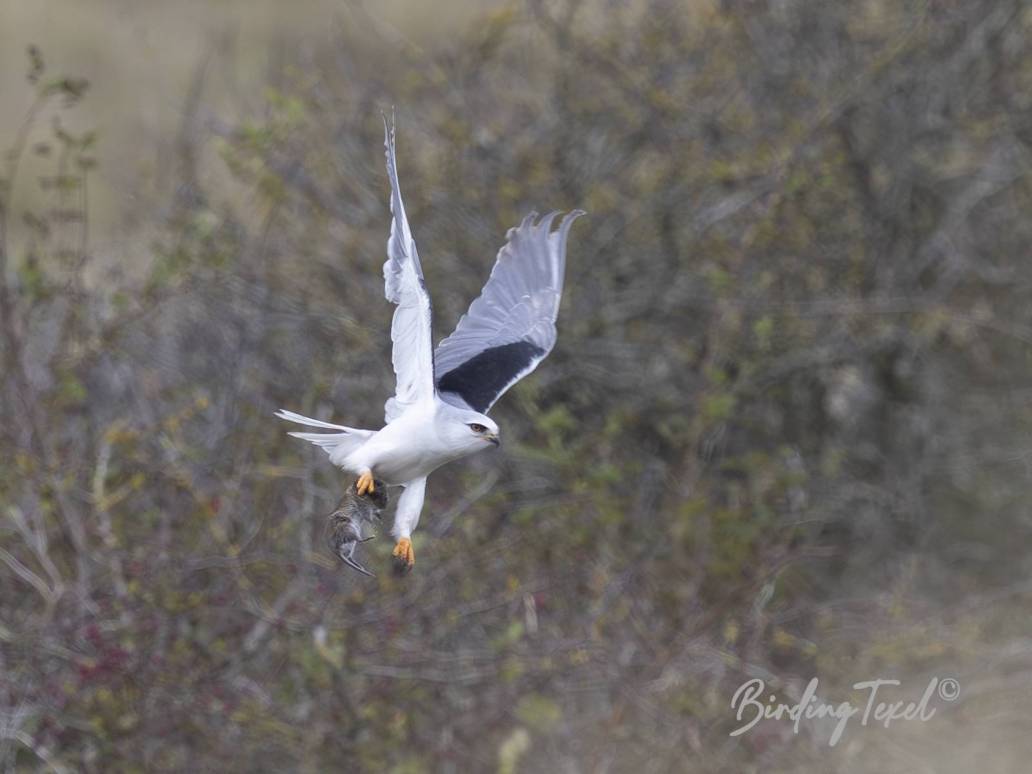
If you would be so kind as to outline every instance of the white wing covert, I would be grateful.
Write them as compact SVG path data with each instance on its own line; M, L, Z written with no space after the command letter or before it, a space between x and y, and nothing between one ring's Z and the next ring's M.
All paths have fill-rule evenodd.
M537 212L529 214L518 227L509 230L506 245L501 248L490 276L481 293L458 323L454 332L439 344L434 355L436 385L441 397L456 405L465 406L484 413L515 383L535 369L551 350L556 340L556 321L562 292L568 232L574 220L584 213L577 209L564 216L557 231L550 230L558 212L553 212L538 220Z
M398 181L395 148L395 134L393 120L389 126L385 115L385 152L388 176L390 181L392 222L387 246L388 258L384 265L385 293L387 300L397 305L392 321L391 334L393 345L392 359L396 377L396 394L385 404L385 421L389 423L400 415L410 405L432 397L435 393L433 373L432 322L431 301L426 287L416 247L407 221Z

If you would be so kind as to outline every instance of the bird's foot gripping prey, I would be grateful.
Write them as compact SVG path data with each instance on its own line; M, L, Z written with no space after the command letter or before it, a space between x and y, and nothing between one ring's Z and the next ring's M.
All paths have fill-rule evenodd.
M385 426L378 430L359 429L315 419L284 410L276 413L280 418L323 431L290 433L323 448L334 465L356 478L354 488L357 498L378 495L385 486L402 486L392 532L397 541L393 554L397 566L407 569L414 564L411 537L422 511L427 476L445 463L499 445L499 428L487 413L502 394L537 367L555 345L557 316L563 285L567 236L574 221L582 212L576 210L563 217L554 231L557 211L540 218L533 212L509 232L485 286L449 337L433 347L431 303L402 200L397 173L394 128L385 121L385 145L392 217L384 272L386 299L396 305L391 328L396 388L385 404ZM352 553L359 537L347 544Z
M373 577L372 573L362 566L354 557L358 545L372 540L376 536L362 537L362 524L380 520L380 514L388 502L386 487L381 484L369 495L360 495L355 485L350 486L336 508L329 516L327 536L329 544L334 553L348 566L365 575Z
M357 494L361 496L375 492L376 488L376 484L371 471L365 469L359 476L355 484Z

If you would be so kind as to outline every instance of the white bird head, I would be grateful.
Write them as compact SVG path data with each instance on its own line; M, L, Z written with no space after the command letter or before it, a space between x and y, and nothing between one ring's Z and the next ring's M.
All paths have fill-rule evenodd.
M446 441L454 450L463 454L470 454L492 446L500 445L499 429L496 423L486 415L475 411L459 408L442 403L442 421L438 423L441 432Z

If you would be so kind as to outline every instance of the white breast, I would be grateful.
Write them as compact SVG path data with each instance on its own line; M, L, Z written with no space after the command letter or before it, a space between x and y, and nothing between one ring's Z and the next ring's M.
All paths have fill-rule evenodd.
M402 415L379 431L357 450L345 459L342 467L350 473L357 475L366 469L372 469L375 475L389 485L399 485L425 476L445 463L462 455L449 448L438 429L436 412L433 406L412 406Z

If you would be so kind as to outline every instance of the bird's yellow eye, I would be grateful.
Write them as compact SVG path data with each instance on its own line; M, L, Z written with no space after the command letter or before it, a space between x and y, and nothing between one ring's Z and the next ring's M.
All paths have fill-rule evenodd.
M488 429L483 425L475 423L472 423L468 425L474 433L481 434L485 433Z

